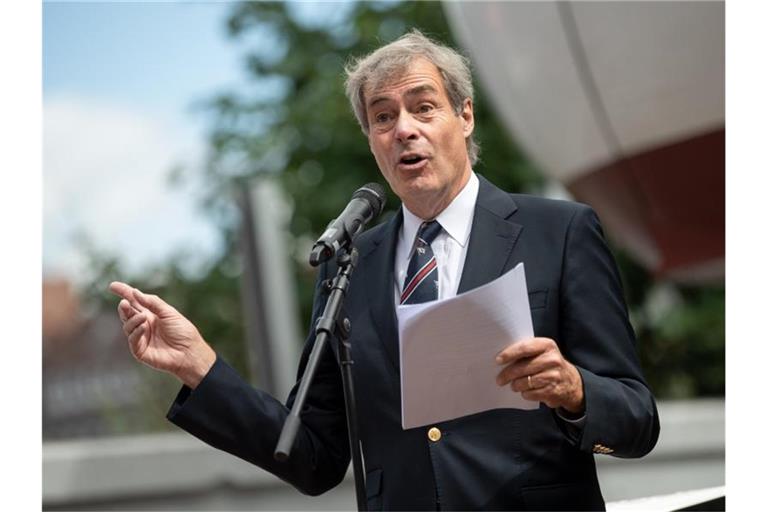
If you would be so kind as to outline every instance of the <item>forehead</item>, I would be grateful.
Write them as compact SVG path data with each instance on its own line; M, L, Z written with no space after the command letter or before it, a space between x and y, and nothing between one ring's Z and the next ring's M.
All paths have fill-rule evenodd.
M364 87L364 94L365 104L369 106L382 100L405 95L410 93L433 92L437 94L445 94L442 75L435 65L423 58L417 58L400 71L389 75Z

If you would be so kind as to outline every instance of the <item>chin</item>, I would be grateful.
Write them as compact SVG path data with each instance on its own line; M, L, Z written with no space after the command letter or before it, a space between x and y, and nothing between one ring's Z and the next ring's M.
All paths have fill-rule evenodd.
M406 177L405 179L401 181L402 188L405 191L409 191L421 193L427 192L435 188L435 185L429 177L420 174Z

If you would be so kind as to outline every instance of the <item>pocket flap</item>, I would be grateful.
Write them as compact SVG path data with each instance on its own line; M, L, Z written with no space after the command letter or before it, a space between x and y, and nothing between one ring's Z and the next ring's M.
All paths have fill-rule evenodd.
M528 297L530 309L545 308L547 305L548 293L548 289L543 289L541 290L536 290L528 292Z

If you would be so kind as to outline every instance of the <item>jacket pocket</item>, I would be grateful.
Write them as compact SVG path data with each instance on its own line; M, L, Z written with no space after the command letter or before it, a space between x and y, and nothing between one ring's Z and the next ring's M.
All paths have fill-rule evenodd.
M383 469L375 469L366 473L366 488L367 506L368 510L383 510L381 492Z
M530 309L546 308L547 304L548 294L548 289L529 291L528 296L529 303Z

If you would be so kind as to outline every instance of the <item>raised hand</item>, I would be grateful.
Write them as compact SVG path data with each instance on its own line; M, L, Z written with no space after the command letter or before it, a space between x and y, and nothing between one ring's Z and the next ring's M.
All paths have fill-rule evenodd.
M122 298L118 306L118 314L123 324L123 330L128 339L130 351L137 360L153 368L170 373L192 388L196 387L214 363L216 356L214 351L204 340L195 326L173 307L155 295L148 295L122 282L112 282L109 287L110 291Z

